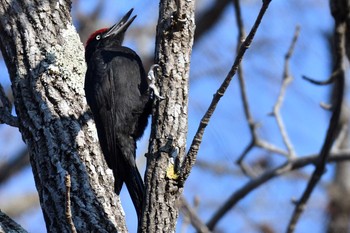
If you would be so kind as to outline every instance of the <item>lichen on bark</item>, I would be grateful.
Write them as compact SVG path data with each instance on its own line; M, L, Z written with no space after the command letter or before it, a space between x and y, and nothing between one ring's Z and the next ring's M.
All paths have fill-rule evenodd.
M0 28L2 32L0 36L0 44L10 75L15 102L15 106L19 121L19 128L25 141L29 148L32 168L48 232L69 232L70 229L65 212L67 186L64 185L64 178L68 173L71 178L71 202L72 220L78 232L126 232L124 216L119 199L114 193L113 186L113 177L106 165L100 149L95 127L84 97L83 82L86 67L83 56L83 47L71 21L70 14L70 3L66 1L8 1L0 0Z

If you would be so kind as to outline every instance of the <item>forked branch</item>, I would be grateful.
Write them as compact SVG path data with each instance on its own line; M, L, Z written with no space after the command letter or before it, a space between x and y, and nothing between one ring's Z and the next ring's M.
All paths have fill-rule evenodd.
M238 53L232 67L231 68L225 79L215 94L210 105L208 109L201 120L199 126L191 144L190 148L184 160L181 171L180 179L182 180L179 182L183 184L189 175L192 168L195 162L198 152L203 136L205 130L217 106L217 105L221 98L225 93L233 77L236 73L244 55L247 50L250 46L253 40L257 30L266 11L271 1L272 0L267 0L262 2L263 3L259 13L255 22L252 28L247 37L243 42L239 49Z

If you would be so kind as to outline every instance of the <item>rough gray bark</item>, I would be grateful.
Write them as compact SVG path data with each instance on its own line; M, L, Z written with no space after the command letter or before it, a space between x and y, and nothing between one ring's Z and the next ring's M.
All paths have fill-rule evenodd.
M144 211L141 228L142 232L175 232L175 228L178 215L178 201L183 188L179 185L177 173L179 173L177 165L182 161L185 154L186 139L187 133L187 119L188 85L190 58L192 48L195 25L194 18L194 9L195 1L167 0L162 0L160 3L160 10L157 30L156 53L156 58L155 62L161 66L161 74L158 80L160 87L160 94L165 97L165 100L157 101L153 115L158 116L153 118L151 135L145 179L146 193Z
M37 188L48 232L70 232L73 226L68 223L72 221L77 232L122 232L126 231L124 218L119 199L113 192L112 173L107 169L99 147L95 127L85 101L83 86L83 80L85 72L85 63L83 57L83 47L72 24L70 14L71 1L31 0L12 1L0 0L0 47L10 74L16 110L23 139L28 146L31 153L30 158ZM71 178L70 204L71 212L71 217L65 213L67 188L63 180L68 173Z

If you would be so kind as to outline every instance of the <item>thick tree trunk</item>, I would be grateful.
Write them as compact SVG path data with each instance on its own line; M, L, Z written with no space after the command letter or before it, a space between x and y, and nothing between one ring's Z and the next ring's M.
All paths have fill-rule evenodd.
M165 100L157 101L153 115L158 117L153 118L150 144L145 178L146 192L144 214L141 228L142 232L175 232L175 228L178 215L178 201L183 188L179 185L177 173L179 173L177 164L181 163L185 154L186 139L187 133L187 118L188 86L190 59L192 48L195 25L194 18L194 9L195 1L167 0L162 0L160 3L160 9L157 32L156 51L156 61L161 67L161 75L158 80L160 87L160 94L165 97Z
M71 232L74 228L79 232L126 232L124 217L118 197L113 192L113 177L111 172L107 169L100 149L94 124L86 104L83 87L83 80L85 73L85 63L83 57L83 47L71 21L70 13L71 1L28 0L12 1L0 0L0 46L10 74L16 109L19 121L19 128L25 142L28 146L31 153L31 163L48 232ZM70 194L69 186L65 180L69 174L71 183ZM67 199L69 193L71 199ZM66 209L71 211L66 213Z

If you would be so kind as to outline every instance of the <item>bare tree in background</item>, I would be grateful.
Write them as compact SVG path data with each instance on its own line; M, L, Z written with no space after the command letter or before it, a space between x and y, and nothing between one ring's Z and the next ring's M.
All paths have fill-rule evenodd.
M271 114L275 119L286 149L282 149L261 138L257 131L258 126L251 111L246 91L244 72L241 62L254 37L271 1L263 0L251 30L246 36L239 0L229 1L219 1L198 20L198 30L195 35L194 1L162 0L160 4L156 41L155 62L162 67L157 84L166 100L154 102L152 127L145 178L146 198L140 232L175 232L179 209L198 232L213 232L219 221L241 200L248 194L271 179L312 164L315 169L302 196L296 202L295 210L286 231L293 232L309 198L324 172L327 162L343 162L350 159L349 153L344 152L343 143L331 153L331 147L336 139L344 139L341 128L341 108L343 104L345 72L344 64L348 47L348 7L344 1L331 0L331 12L335 21L334 67L330 79L323 82L305 78L315 84L326 84L335 83L334 100L331 108L332 114L324 143L319 153L311 156L301 156L297 154L290 139L280 112L287 87L293 81L289 66L300 33L297 27L285 57L284 71L279 95ZM0 122L19 128L30 153L30 160L48 232L127 232L124 216L119 198L113 191L113 177L106 165L100 150L92 117L86 105L82 87L85 70L82 45L71 21L70 13L71 1L0 1L0 47L9 71L17 117L11 115L12 105L4 90L0 88ZM188 202L181 196L187 179L195 163L205 130L217 106L236 74L239 80L242 101L246 118L251 134L251 141L239 157L237 163L250 180L217 207L207 223L203 222ZM194 37L200 38L217 20L227 5L233 2L239 34L237 41L237 55L227 75L214 95L210 105L199 124L198 129L186 154L188 84L190 59ZM262 161L256 161L263 172L258 172L255 166L246 163L246 157L254 147L285 156L285 163L275 167L268 166ZM5 231L26 232L19 225L0 212L0 229ZM230 169L199 161L198 165L217 172L230 173ZM262 232L273 232L273 225L256 225ZM25 152L22 157L14 165L25 163Z

